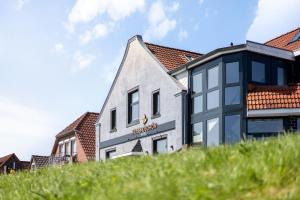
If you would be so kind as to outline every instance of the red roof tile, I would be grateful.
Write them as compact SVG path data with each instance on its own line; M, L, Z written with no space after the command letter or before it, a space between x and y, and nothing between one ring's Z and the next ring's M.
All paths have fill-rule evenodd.
M55 154L55 151L57 147L57 139L62 137L71 132L76 132L78 138L82 146L88 160L94 160L95 158L96 146L95 142L96 138L96 133L95 124L97 119L99 115L99 113L87 112L81 116L73 122L62 131L58 134L56 135L56 139L57 138L52 151L52 154Z
M300 28L298 28L289 32L279 36L265 43L267 45L279 48L285 49L290 51L294 51L298 49L300 49L300 39L294 42L291 42L294 37L300 32Z
M147 47L154 55L160 62L162 64L170 71L175 69L181 65L182 65L190 61L187 57L187 56L191 56L194 59L202 55L202 54L194 52L167 47L149 43L145 43Z
M282 86L258 86L253 89L254 90L248 92L247 97L247 104L248 110L252 110L273 109L279 109L296 108L300 108L300 84L294 84L296 85Z

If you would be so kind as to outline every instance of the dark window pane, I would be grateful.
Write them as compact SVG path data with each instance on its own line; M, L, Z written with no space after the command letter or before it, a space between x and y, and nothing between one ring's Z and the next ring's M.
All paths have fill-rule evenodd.
M208 110L219 107L219 90L216 90L212 91L208 93L207 94L207 110Z
M215 146L219 144L219 118L213 118L215 119L208 120L207 123L207 146Z
M230 63L226 63L226 82L227 84L232 83L238 83L239 81L239 62L234 62Z
M167 138L163 138L165 139L154 140L154 145L153 143L154 150L153 148L154 153L158 153L158 154L162 153L166 153L168 151L167 146Z
M257 82L264 83L266 82L265 75L265 64L263 63L258 62L254 61L252 61L252 81Z
M229 105L240 104L240 86L236 86L234 87L229 87L225 88L225 105Z
M297 121L297 131L300 132L300 118L298 118Z
M198 73L200 74L193 75L192 79L193 85L193 93L198 93L202 92L203 87L202 86L202 73Z
M285 85L286 83L286 73L284 68L280 67L278 67L277 70L277 85Z
M154 94L153 92L153 95L152 99L153 97L153 103L152 101L153 105L152 106L153 110L152 114L154 115L158 115L160 112L160 96L159 92L155 92Z
M236 143L240 141L240 134L241 130L240 123L240 115L233 115L231 116L225 116L225 142L230 144L232 143Z
M111 113L111 130L117 129L116 128L116 110L112 110Z
M110 159L115 155L116 151L117 150L110 150L112 151L107 151L106 154L106 159Z
M208 89L210 89L218 86L219 82L219 67L217 66L208 70Z
M201 95L199 96L197 96L192 99L192 112L193 114L198 113L203 111L203 96Z
M198 123L193 124L193 143L202 143L203 141L203 124L202 122L198 122Z
M257 119L253 120L248 120L248 133L276 133L281 132L284 130L283 121L282 119Z

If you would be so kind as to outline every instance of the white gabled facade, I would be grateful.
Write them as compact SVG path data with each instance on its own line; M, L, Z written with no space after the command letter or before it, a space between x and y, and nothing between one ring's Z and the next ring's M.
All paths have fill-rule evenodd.
M118 157L130 155L152 154L157 145L156 140L167 138L161 143L166 146L168 152L172 152L182 148L183 122L183 116L185 88L181 83L167 73L167 71L153 55L146 46L140 36L135 36L129 40L123 59L111 88L105 101L96 124L96 160L105 160L109 152L112 152L112 157ZM128 125L128 92L134 88L138 89L139 103L139 123L134 125ZM160 117L152 118L152 93L159 90L160 99ZM116 108L116 131L111 131L111 110ZM132 152L139 139L140 141L142 152L136 153ZM139 128L147 128L152 130L144 131L141 133L135 133ZM143 124L142 119L145 115L148 120L147 124ZM148 127L152 125L152 129Z

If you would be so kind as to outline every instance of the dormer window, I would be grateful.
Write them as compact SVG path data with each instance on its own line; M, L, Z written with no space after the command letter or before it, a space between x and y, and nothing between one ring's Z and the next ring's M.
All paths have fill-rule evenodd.
M291 43L295 42L300 39L300 30L292 39L290 42Z
M185 56L188 61L192 61L194 58L193 59L192 55L185 55Z

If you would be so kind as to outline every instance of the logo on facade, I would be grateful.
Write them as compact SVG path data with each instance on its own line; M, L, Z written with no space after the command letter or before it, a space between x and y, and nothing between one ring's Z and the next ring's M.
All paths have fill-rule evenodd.
M145 115L147 114L144 114L142 120L142 122L145 126L147 124L148 120L147 116Z
M139 134L150 131L151 130L153 130L157 128L157 123L152 123L154 124L151 124L147 126L140 128L134 129L133 132L135 134Z

